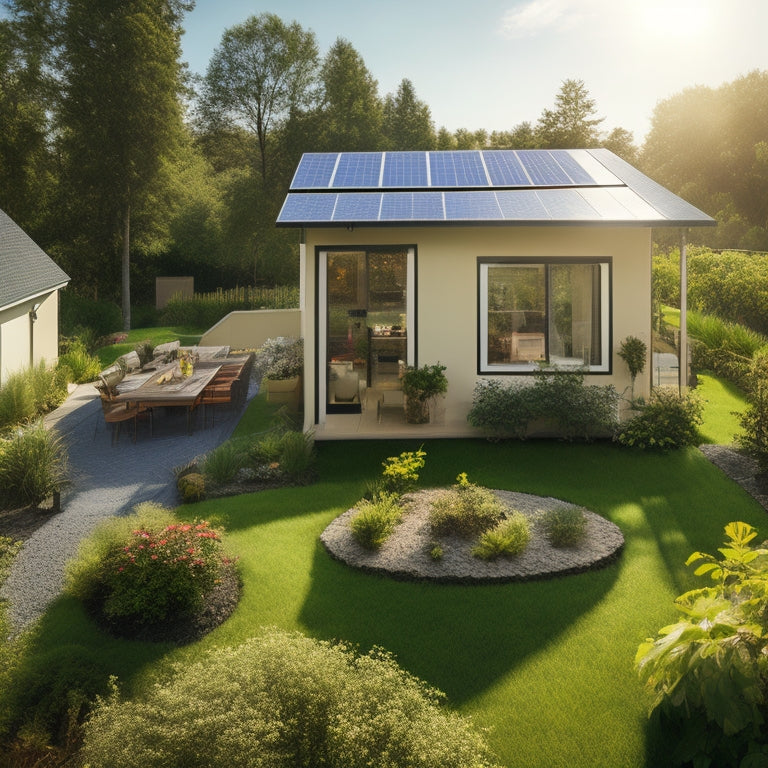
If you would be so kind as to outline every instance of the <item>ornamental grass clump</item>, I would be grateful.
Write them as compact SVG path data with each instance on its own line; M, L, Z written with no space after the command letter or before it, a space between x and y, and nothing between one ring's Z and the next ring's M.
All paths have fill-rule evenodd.
M224 569L234 564L222 551L221 532L211 527L207 521L180 522L170 512L157 505L147 504L138 506L135 514L126 518L111 519L100 526L83 546L68 570L68 591L80 600L115 633L128 636L140 633L144 628L188 617L202 608L206 598L222 578Z
M401 521L403 512L398 495L384 492L379 494L373 500L363 499L356 506L357 511L350 521L350 525L353 537L363 547L370 550L376 550L380 548L393 532L396 526Z
M561 506L542 512L540 523L546 537L551 545L556 548L576 547L586 536L587 521L583 510L577 507L569 507Z
M495 525L504 516L505 510L503 505L492 491L469 482L466 473L461 473L457 478L457 483L433 502L429 514L429 524L434 535L455 535L466 537L477 536Z
M494 560L501 556L515 556L525 550L531 538L531 530L528 518L520 512L512 511L505 519L501 520L492 528L483 532L480 536L478 542L472 550L474 556L484 560Z

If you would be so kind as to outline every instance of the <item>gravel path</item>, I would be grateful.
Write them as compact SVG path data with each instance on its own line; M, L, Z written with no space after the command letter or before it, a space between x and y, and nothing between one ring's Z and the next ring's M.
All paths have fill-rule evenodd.
M555 577L599 567L612 562L619 556L625 539L617 525L592 512L583 510L587 520L587 535L577 547L554 549L534 523L531 541L523 552L513 557L502 557L490 562L474 557L470 551L475 542L456 537L440 537L444 557L437 561L431 559L428 553L434 538L431 534L427 519L431 503L443 490L431 489L411 494L402 521L379 551L366 550L352 537L349 522L356 510L349 510L335 519L321 535L322 542L332 556L354 567L400 579L427 580L462 583L516 581ZM572 507L576 506L561 500L507 491L494 491L507 507L529 516L534 522L539 512L558 507Z
M9 600L9 615L14 631L19 632L40 616L62 589L65 563L76 554L79 544L103 518L129 513L139 502L150 501L176 507L177 501L173 469L209 451L229 437L243 410L216 408L213 428L209 423L204 429L202 409L196 409L194 434L186 435L184 408L158 413L154 420L154 436L150 437L148 423L139 423L137 441L133 444L131 428L122 430L119 442L111 446L111 431L104 422L97 391L91 383L78 386L61 407L45 417L46 424L57 428L65 439L68 451L72 484L62 495L62 512L52 515L26 539L7 580L0 590L0 599ZM254 395L257 388L253 382L248 400Z

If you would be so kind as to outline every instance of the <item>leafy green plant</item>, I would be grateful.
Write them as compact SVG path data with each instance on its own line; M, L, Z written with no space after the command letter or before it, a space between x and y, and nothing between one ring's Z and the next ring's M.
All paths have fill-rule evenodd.
M81 551L68 573L68 589L121 634L132 634L147 625L154 625L188 615L200 608L205 597L219 580L224 565L231 561L221 551L221 532L213 528L205 521L180 522L168 511L156 505L144 505L137 509L128 529L124 520L109 521L101 526Z
M246 446L242 440L230 439L222 443L205 456L200 470L208 483L213 487L226 485L234 481L240 469L246 465L247 459Z
M38 422L19 430L16 434L0 446L0 486L3 490L1 506L11 507L36 506L55 493L59 493L68 483L68 461L66 447L60 435L55 430L46 428L42 421Z
M58 368L68 367L71 372L71 380L76 383L83 383L96 380L101 370L101 364L97 357L89 353L84 342L78 338L71 341L67 346L67 351L60 355L57 364Z
M429 514L429 522L432 532L436 535L456 535L466 537L478 535L492 527L504 516L505 508L492 491L469 482L466 473L461 473L457 478L457 483L448 491L437 498L432 504Z
M509 437L519 439L525 439L529 423L536 418L537 413L533 399L533 387L529 384L517 381L506 384L499 379L479 380L473 394L473 402L467 417L468 421L472 426L484 430L489 439L495 440Z
M438 542L433 542L430 546L429 550L429 554L430 558L434 561L441 561L444 555L444 551L442 545Z
M305 432L290 430L283 433L279 442L279 456L278 461L280 469L284 476L294 482L304 482L312 478L316 459L314 435L312 431Z
M390 493L401 495L414 489L419 479L419 471L425 467L426 452L420 447L417 451L406 451L395 457L389 457L382 463L384 468L382 478L385 490Z
M384 493L372 500L362 499L356 506L357 511L350 521L350 526L353 536L358 543L365 548L374 550L379 549L392 533L402 518L402 508L399 502L399 498L396 494Z
M647 352L647 345L640 339L634 336L629 336L621 342L618 352L619 357L623 359L627 366L631 377L631 397L634 401L634 390L636 378L643 370L646 364Z
M540 518L540 524L546 537L552 546L557 548L577 546L586 536L587 521L584 512L581 508L570 506L561 506L544 511Z
M756 459L762 472L768 472L768 350L756 354L751 362L747 379L748 387L747 397L748 405L746 409L738 418L743 431L736 438L737 442L742 449Z
M696 444L698 437L697 427L701 422L703 405L694 391L682 395L672 388L658 388L653 390L650 399L645 403L639 405L640 413L621 426L614 437L621 445L647 450L659 450L664 451Z
M275 380L291 378L302 374L304 362L303 357L304 346L302 338L277 337L266 340L255 356L255 367L262 377Z
M679 747L678 761L727 766L761 765L765 762L740 762L765 739L765 712L768 677L765 661L768 637L768 548L751 546L758 533L753 527L742 522L731 522L725 528L726 539L718 557L695 551L685 565L696 565L696 576L709 576L715 585L688 591L674 600L682 616L676 623L662 628L655 638L649 638L639 646L635 660L639 676L651 696L651 711L659 710L663 716L683 725L684 738ZM713 734L712 723L720 730Z
M206 497L205 477L201 474L196 472L190 472L179 477L177 481L177 486L183 503L192 503L200 501Z
M527 517L519 512L513 511L504 519L497 522L495 526L481 533L478 543L473 547L472 552L474 556L484 560L494 560L500 556L513 556L522 552L527 546L531 537L530 523Z
M402 389L406 399L406 420L412 423L423 423L429 420L429 415L426 405L428 400L447 391L448 381L445 375L446 367L438 363L433 365L425 365L421 367L407 366L401 378Z
M488 747L469 721L442 706L444 695L400 668L391 655L378 648L361 656L349 645L317 640L273 629L234 648L216 648L200 660L174 664L172 677L160 685L150 686L141 698L123 700L115 689L110 697L102 698L86 724L82 760L93 768L159 768L163 766L225 765L230 768L375 765L396 768L490 768L493 764Z

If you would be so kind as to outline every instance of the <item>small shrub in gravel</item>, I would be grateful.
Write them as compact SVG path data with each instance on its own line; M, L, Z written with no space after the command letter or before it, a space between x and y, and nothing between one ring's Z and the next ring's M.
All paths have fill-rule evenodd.
M117 634L129 636L139 635L147 627L161 626L191 616L203 607L206 599L223 577L225 569L233 563L221 550L221 532L210 527L206 521L179 522L171 512L152 503L137 506L136 514L126 518L113 518L103 523L83 545L68 571L68 591L82 601Z
M527 546L531 537L531 532L528 518L520 512L512 512L507 518L500 521L492 528L482 533L477 544L472 550L473 555L484 560L493 560L500 556L513 556L522 552Z
M353 537L364 548L374 550L379 549L391 534L402 518L402 509L397 495L384 493L379 495L373 500L363 499L356 505L357 513L350 519L350 525Z
M575 507L558 507L542 513L540 524L546 537L552 546L556 548L564 548L577 546L584 538L586 534L587 521L582 509Z
M456 535L466 537L476 536L494 526L504 515L504 507L493 492L486 488L468 482L466 473L461 473L457 479L457 484L433 502L429 515L430 526L434 535Z
M402 452L398 457L388 457L383 463L382 481L386 490L399 495L412 491L416 487L419 477L419 472L425 465L426 452L420 448L416 451Z

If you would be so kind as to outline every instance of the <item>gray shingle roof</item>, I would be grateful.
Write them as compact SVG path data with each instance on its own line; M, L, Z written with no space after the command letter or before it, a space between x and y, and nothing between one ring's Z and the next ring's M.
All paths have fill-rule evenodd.
M0 309L6 308L26 299L39 295L68 283L70 278L7 214L0 209Z
M277 226L296 227L350 226L479 225L521 226L586 225L655 227L716 225L713 219L605 149L577 150L484 150L421 152L311 153L303 155L277 220Z

